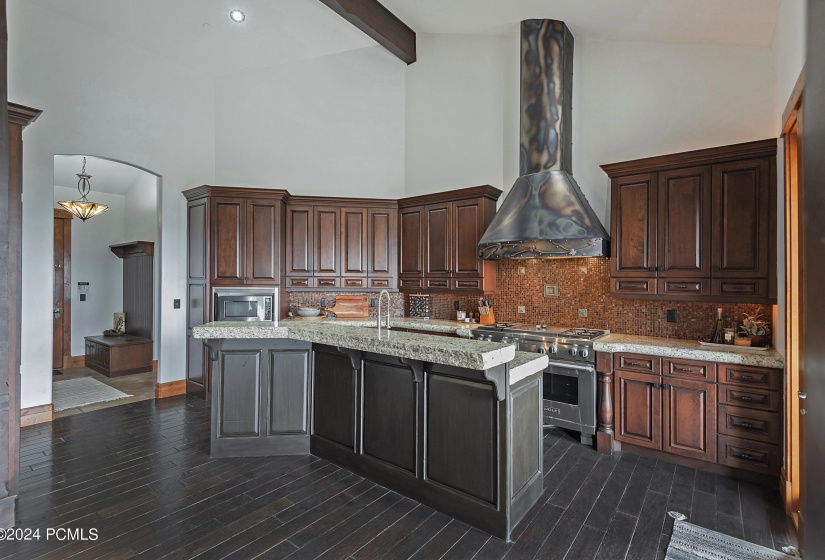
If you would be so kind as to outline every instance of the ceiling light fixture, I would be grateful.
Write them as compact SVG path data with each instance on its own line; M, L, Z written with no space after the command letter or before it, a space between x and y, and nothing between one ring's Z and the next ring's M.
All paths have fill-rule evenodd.
M89 180L91 175L86 174L86 159L84 156L83 161L83 168L81 173L77 175L79 179L77 188L81 196L80 200L72 201L59 201L58 204L85 222L89 218L96 216L108 210L108 206L88 201L86 197L91 189Z
M244 12L238 9L233 9L235 10L230 11L230 19L235 22L237 23L241 23L245 20L245 16Z

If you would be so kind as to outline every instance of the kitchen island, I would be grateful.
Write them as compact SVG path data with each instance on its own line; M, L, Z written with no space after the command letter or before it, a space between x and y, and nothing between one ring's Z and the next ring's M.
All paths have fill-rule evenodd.
M264 323L211 323L193 328L193 335L204 340L213 361L211 455L222 457L259 456L311 453L344 466L368 478L503 539L509 539L512 529L542 494L542 370L548 365L546 356L519 352L511 345L326 322L283 321L279 327Z

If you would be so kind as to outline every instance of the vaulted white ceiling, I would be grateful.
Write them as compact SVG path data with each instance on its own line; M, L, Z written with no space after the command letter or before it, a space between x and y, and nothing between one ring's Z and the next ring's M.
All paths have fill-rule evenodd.
M278 65L375 45L376 43L317 0L13 0L30 2L183 65L213 76L219 76ZM239 24L230 20L229 13L235 7L245 12L246 20Z
M534 18L563 19L577 39L679 43L698 43L771 47L781 0L413 0L381 0L384 4L418 33L491 34L499 34L514 28L520 20Z
M12 0L30 2L211 76L218 77L371 46L377 44L318 0ZM483 34L500 34L515 30L519 20L531 18L564 19L577 39L744 45L768 47L772 45L780 0L383 0L384 4L418 33ZM245 11L246 21L238 25L229 19L229 13L234 7Z

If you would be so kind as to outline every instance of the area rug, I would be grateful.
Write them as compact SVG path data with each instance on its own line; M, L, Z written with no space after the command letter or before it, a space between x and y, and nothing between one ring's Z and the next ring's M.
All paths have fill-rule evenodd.
M126 398L131 396L90 377L84 377L52 383L54 411L58 412L63 410L85 406L96 403L104 402Z
M665 560L792 560L799 558L794 547L787 547L783 550L794 555L788 554L751 543L694 525L686 521L686 516L677 512L669 512L669 515L675 519L672 536L666 553Z

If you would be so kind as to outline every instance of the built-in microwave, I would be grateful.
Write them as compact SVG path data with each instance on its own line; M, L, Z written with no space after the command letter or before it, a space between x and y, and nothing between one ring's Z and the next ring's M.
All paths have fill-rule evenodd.
M215 288L214 293L213 317L215 321L259 321L272 322L277 325L278 305L278 288Z

